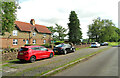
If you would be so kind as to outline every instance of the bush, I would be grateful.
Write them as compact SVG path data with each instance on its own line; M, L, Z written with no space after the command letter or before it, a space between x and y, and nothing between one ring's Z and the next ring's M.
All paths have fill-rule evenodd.
M15 51L15 48L11 48L10 51L13 51L11 52Z
M111 46L116 46L120 44L117 42L108 42L108 45Z
M45 48L50 48L50 44L48 43L41 45L42 46L47 47Z
M53 44L57 45L63 43L65 42L63 41L57 41Z

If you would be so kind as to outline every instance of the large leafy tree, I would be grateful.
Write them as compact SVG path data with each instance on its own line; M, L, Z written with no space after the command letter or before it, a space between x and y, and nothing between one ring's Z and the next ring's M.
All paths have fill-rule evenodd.
M116 31L116 28L112 21L107 19L101 19L99 16L98 18L93 20L93 23L89 25L89 31L87 32L90 40L91 39L94 41L100 42L111 41L117 41L118 37L118 35Z
M2 11L1 9L2 13L2 34L6 33L4 32L9 32L9 33L13 30L14 26L14 23L16 19L16 14L15 14L17 9L17 5L15 1L10 1L12 2L3 2L1 3L2 7Z
M74 44L79 44L80 43L80 39L82 39L82 34L80 26L80 23L76 13L74 12L76 11L71 11L69 18L69 22L68 25L69 31L68 36L69 34L69 41L73 43Z
M102 36L104 34L102 33L101 32L101 28L103 32L105 30L103 29L102 28L103 24L103 20L102 22L100 18L98 18L93 20L93 24L91 24L89 25L89 29L88 34L89 38L95 41L99 41L100 32Z
M115 30L118 35L118 41L120 41L120 29L118 28L115 29Z

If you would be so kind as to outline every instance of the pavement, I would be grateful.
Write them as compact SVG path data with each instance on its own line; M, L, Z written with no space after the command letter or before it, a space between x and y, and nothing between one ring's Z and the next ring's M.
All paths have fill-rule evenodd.
M75 51L77 52L66 54L68 55L59 55L55 57L47 59L43 59L39 60L34 63L22 63L19 61L14 61L10 62L5 66L3 66L2 73L3 76L34 76L39 75L44 72L49 71L61 66L66 64L70 62L71 61L78 59L76 58L85 57L83 56L88 55L94 52L108 47L109 46L103 46L99 48L86 48Z

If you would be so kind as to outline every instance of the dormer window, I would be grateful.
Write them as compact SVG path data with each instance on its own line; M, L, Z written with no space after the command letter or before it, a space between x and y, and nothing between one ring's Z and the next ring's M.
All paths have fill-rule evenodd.
M13 30L13 36L17 36L17 30Z
M37 33L33 32L33 36L36 36L36 34Z

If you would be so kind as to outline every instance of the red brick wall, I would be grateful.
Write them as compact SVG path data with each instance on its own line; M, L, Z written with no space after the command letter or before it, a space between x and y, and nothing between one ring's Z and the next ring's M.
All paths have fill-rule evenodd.
M22 38L17 39L16 37L17 41L18 39L18 45L13 45L13 38L7 39L6 38L2 38L2 48L10 48L8 47L13 48L19 48L25 45L27 39L25 39L25 43ZM46 40L46 43L49 43L49 39L34 39L36 40L36 44L42 45L43 44L43 40ZM31 42L32 45L33 39L31 39L30 43Z

